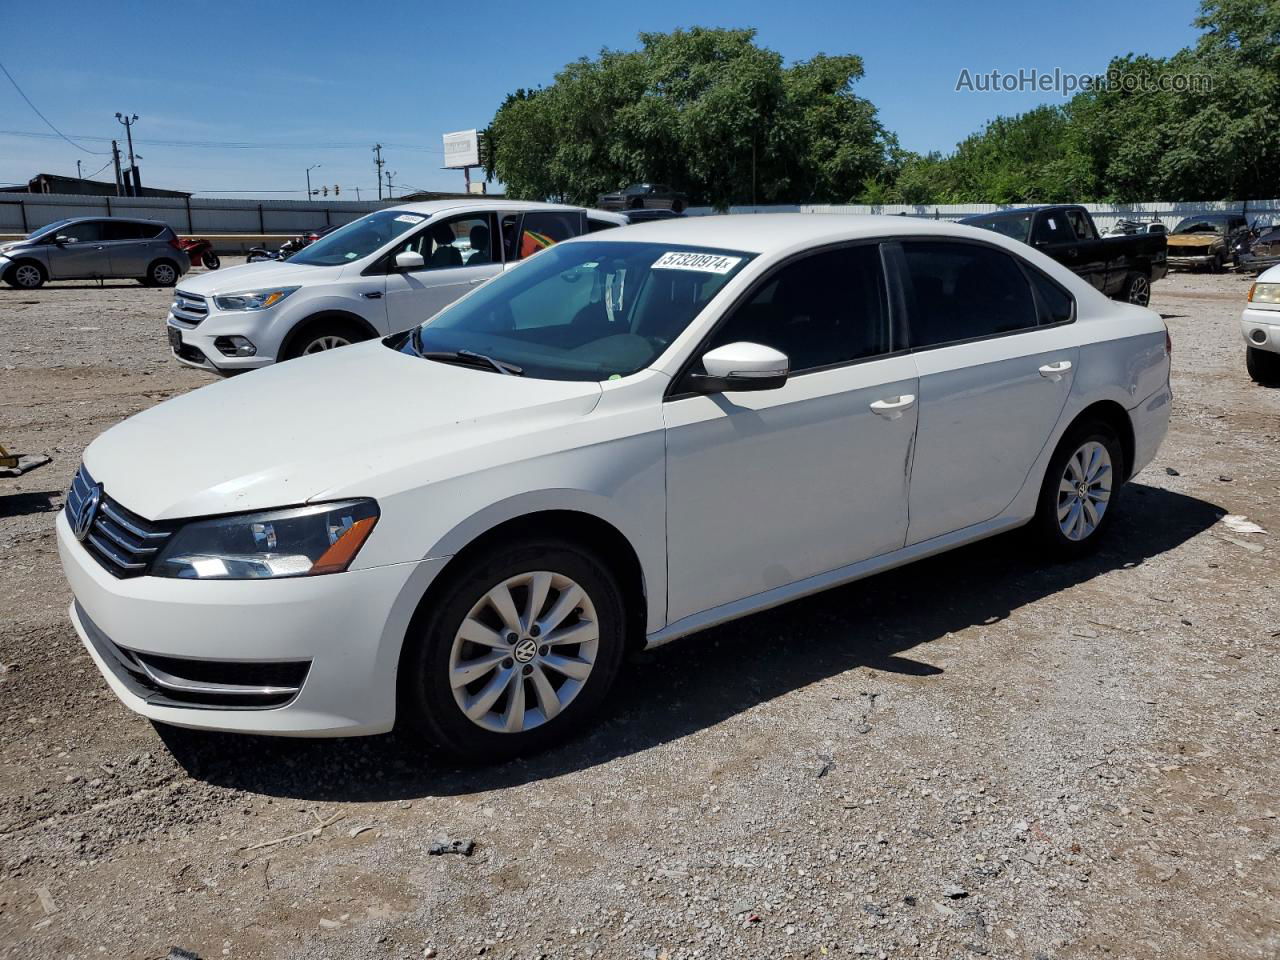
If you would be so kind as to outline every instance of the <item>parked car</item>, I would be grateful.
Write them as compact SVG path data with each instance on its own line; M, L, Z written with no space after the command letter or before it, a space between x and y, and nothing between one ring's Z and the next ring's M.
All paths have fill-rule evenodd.
M151 286L171 286L190 269L190 260L172 229L162 222L111 217L107 218L75 218L56 221L32 232L23 239L0 246L0 276L11 286L22 289L36 289L49 280L94 279L134 279Z
M175 358L188 365L221 373L235 373L409 329L434 314L476 286L536 252L587 230L584 209L563 205L463 199L409 204L380 210L330 232L282 261L251 263L187 279L175 293L166 329Z
M1184 218L1176 225L1168 238L1168 264L1175 269L1207 269L1220 273L1235 262L1234 244L1249 229L1245 217L1239 214L1213 213Z
M1124 218L1119 220L1109 229L1103 233L1103 237L1118 236L1129 236L1143 234L1167 234L1168 230L1165 224L1158 219L1146 220Z
M1272 216L1256 218L1246 231L1237 234L1233 247L1234 260L1237 268L1244 270L1261 270L1280 262L1280 227Z
M661 220L684 218L686 214L667 209L643 209L620 211L608 211L590 208L587 212L588 220L588 231L593 232L614 227Z
M1248 301L1241 318L1242 331L1246 342L1246 365L1248 373L1255 382L1269 386L1280 386L1280 266L1274 266L1262 273L1251 287L1248 296Z
M606 210L667 209L680 213L688 206L688 198L684 193L674 190L669 185L650 183L636 183L613 193L599 195L597 206Z
M1128 480L1152 459L1168 428L1169 333L1157 313L1108 299L1040 251L994 233L921 219L778 214L663 221L571 239L487 283L408 332L215 384L151 407L91 442L56 525L75 627L112 690L132 709L162 723L221 730L298 735L371 734L400 722L472 760L518 755L582 727L605 700L629 647L650 646L1019 526L1051 558L1080 557L1108 532Z
M1167 275L1166 238L1158 232L1131 235L1100 237L1089 212L1079 205L1044 205L966 217L959 222L994 231L1035 247L1067 267L1109 297L1142 306L1149 304L1152 283Z

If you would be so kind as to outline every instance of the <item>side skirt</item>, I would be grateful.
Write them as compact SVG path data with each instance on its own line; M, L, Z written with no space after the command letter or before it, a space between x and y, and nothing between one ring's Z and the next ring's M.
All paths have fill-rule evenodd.
M901 549L728 603L684 618L646 636L645 649L651 649L692 633L891 569L973 542L999 534L1026 524L1030 518L997 517L991 520L905 547Z

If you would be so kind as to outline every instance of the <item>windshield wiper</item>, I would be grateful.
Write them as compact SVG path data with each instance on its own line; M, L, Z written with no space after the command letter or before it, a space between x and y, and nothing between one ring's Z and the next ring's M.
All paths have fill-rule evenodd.
M452 351L423 351L419 348L419 355L426 359L444 362L461 362L488 366L497 372L505 375L518 376L523 375L523 368L474 351L463 349Z

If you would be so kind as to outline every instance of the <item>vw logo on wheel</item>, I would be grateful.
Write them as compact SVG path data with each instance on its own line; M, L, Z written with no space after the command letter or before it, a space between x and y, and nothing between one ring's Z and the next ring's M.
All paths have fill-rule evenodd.
M526 638L516 645L513 651L514 658L521 663L528 663L533 660L539 647L534 639Z
M89 533L99 507L102 491L101 485L93 485L85 496L74 516L69 517L73 534L78 541L83 541Z

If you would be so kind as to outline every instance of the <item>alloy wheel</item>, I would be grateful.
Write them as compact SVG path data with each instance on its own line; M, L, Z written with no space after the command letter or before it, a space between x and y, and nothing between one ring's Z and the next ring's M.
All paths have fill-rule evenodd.
M514 575L491 588L475 603L456 631L449 658L449 682L456 704L465 716L485 730L501 733L520 733L543 725L561 713L580 694L593 670L601 636L595 607L586 591L571 578L551 571L540 570Z
M1128 299L1130 303L1146 307L1149 303L1150 297L1150 288L1148 280L1144 277L1140 275L1134 277L1130 284L1129 295Z
M175 269L167 264L157 264L153 271L154 278L157 283L163 286L169 286L176 282L176 273Z
M24 264L17 267L14 272L14 280L18 287L30 289L40 286L42 278L39 268L29 264Z
M310 342L303 351L303 355L312 354L350 345L351 341L343 337L334 335L325 335L317 338Z
M1057 502L1057 515L1060 531L1071 541L1083 541L1093 534L1100 524L1110 501L1113 479L1112 461L1106 445L1091 439L1077 449L1067 461L1059 486Z

